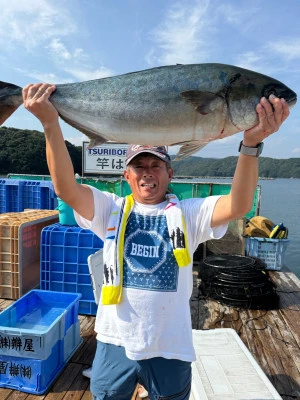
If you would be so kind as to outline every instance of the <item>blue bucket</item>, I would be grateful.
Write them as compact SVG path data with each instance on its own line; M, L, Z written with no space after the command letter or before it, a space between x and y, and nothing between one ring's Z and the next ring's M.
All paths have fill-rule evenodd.
M59 212L59 220L60 224L64 225L73 226L78 226L74 216L74 212L72 208L61 199L57 197L58 205L57 209Z

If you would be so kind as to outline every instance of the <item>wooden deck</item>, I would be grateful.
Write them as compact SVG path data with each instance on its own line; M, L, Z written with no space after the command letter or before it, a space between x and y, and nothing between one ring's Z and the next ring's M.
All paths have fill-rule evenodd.
M225 306L217 302L201 298L198 292L196 278L194 285L194 291L191 301L191 309L193 325L193 329L233 328L239 335L278 392L284 400L300 399L300 282L295 275L289 272L279 272L271 271L270 276L277 286L277 291L280 296L279 309L270 311L237 309Z
M274 272L270 273L280 295L280 310L262 311L231 308L199 296L196 271L194 277L194 290L191 302L191 310L194 329L232 328L236 330L256 360L284 400L291 400L300 399L300 282L291 272ZM94 331L94 317L79 315L83 343L46 394L39 396L8 389L0 389L0 400L38 400L42 399L49 400L91 400L92 396L89 389L89 379L82 376L82 370L88 367L92 364L96 343ZM9 300L0 300L1 311L13 302ZM134 394L133 399L137 398Z

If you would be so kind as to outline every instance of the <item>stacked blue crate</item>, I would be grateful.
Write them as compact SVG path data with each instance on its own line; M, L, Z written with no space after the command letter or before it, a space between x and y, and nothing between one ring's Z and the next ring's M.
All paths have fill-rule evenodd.
M79 302L79 314L96 315L97 310L97 306L95 302L91 280L88 265L88 257L103 247L103 241L88 229L83 229L77 226L66 226L56 223L43 228L41 235L41 259L40 282L40 288L44 290L48 290L77 293L81 293L82 296Z
M80 326L78 318L78 311L80 294L32 290L18 300L0 314L0 387L9 388L29 393L42 394L47 390L82 342L80 335Z
M8 179L0 179L0 213L15 212L21 212L25 209L45 209L52 210L56 209L58 204L57 197L54 190L53 183L49 181L36 181Z
M52 182L46 181L24 181L22 188L22 204L23 210L27 208L32 209L47 209L52 210L56 209L57 205L57 197L54 191L54 188Z
M15 212L24 211L21 210L22 206L22 189L23 181L19 180L7 179L0 179L0 213Z

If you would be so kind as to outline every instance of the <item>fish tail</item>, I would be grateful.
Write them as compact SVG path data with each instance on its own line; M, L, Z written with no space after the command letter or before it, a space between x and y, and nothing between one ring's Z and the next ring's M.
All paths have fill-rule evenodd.
M0 81L0 126L8 119L19 106L23 103L22 96L22 88L18 86L8 83Z

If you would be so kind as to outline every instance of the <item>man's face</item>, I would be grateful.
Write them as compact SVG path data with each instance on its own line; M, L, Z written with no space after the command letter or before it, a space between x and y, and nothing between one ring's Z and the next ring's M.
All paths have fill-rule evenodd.
M166 163L156 156L147 153L135 157L124 172L124 176L131 188L135 200L140 203L147 204L157 204L164 201L168 185L172 178L173 174L172 168L167 169Z

